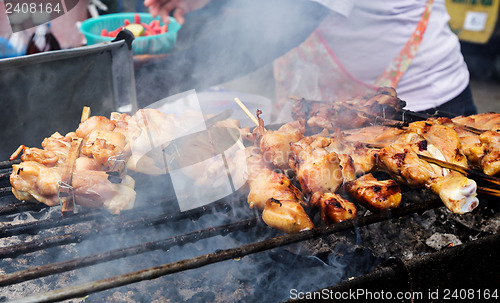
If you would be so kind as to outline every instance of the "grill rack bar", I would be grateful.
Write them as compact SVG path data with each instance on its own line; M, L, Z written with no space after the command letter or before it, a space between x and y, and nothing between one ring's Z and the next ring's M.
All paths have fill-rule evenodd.
M294 234L289 234L224 250L219 250L213 253L200 256L129 273L69 287L12 301L25 303L34 302L50 302L63 300L85 296L94 293L146 280L149 280L179 272L197 268L231 259L240 258L255 253L303 241L317 238L349 229L364 226L393 218L396 218L435 208L442 206L442 202L438 199L433 199L425 202L413 204L387 212L378 213L346 221L336 224L313 229Z
M0 238L23 234L34 234L41 230L61 226L65 226L76 223L102 218L109 215L105 210L99 209L86 209L81 212L73 214L69 216L63 216L55 218L44 219L31 222L23 223L12 225L7 225L0 230ZM1 211L3 209L7 211L13 211L19 208L26 203L28 208L30 204L41 209L51 208L42 203L34 203L27 201L20 201L20 202L9 205L3 208L0 206L0 215L4 214ZM137 213L144 215L145 209L143 208L133 208L135 209L122 212L120 216L121 220L125 220L129 217L137 217ZM171 203L171 200L166 199L158 201L159 204L164 203ZM148 211L150 207L156 207L159 205L150 205L147 209ZM116 220L117 217L112 217Z
M256 225L258 222L257 218L252 218L243 221L212 227L160 240L143 243L133 246L108 251L79 258L36 267L0 276L0 287L14 284L73 270L127 257L161 249L166 250L174 246L178 246L219 235L225 235L231 232L246 230Z
M14 164L18 164L22 162L21 161L20 159L14 159L16 160L8 161L0 161L0 169L3 169L12 168L13 163Z
M62 217L52 218L41 220L37 220L32 222L22 223L4 227L0 231L0 238L4 238L17 235L24 234L34 234L43 229L48 229L60 226L66 226L72 224L88 221L95 219L102 213L97 211L87 211L83 213L79 213L69 217Z
M169 224L180 220L197 218L201 216L209 213L209 211L229 211L231 207L228 203L222 202L217 202L210 205L204 206L184 212L165 216L163 215L154 217L128 220L124 222L119 220L110 220L106 223L94 226L90 229L75 232L32 241L0 248L0 258L8 258L16 257L23 254L38 251L49 248L74 243L79 243L94 237L114 234L125 231L138 229L163 224Z
M0 216L14 214L27 211L39 211L43 209L49 207L44 204L40 203L35 203L27 201L19 201L21 202L17 202L2 206L0 206ZM9 190L9 195L10 193L10 187Z

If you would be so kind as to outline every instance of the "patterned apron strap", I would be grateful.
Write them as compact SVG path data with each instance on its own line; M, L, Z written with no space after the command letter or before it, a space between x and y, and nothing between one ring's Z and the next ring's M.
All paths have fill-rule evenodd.
M434 0L428 0L425 9L417 26L410 38L398 55L387 67L385 71L379 76L375 83L376 86L383 87L383 86L396 87L417 52L428 24Z

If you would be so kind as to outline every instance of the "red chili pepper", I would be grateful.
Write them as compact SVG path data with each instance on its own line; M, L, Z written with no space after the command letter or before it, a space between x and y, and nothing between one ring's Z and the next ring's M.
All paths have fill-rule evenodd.
M127 19L125 19L124 22L125 26L129 25L131 22Z
M134 14L134 22L137 24L141 24L140 16L138 14Z
M116 37L119 32L124 28L121 27L117 29L108 33L108 36L111 37Z
M168 29L167 25L163 25L161 28L160 34L166 33L168 30Z
M145 23L141 23L141 25L145 28L145 32L147 33L151 33L149 34L153 33L153 31L150 25L149 25Z
M106 29L102 29L101 33L101 37L102 36L106 37L108 35L108 31Z

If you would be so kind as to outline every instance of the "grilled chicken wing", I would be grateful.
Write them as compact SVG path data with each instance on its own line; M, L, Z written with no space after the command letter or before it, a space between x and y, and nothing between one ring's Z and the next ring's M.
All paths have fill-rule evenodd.
M481 160L481 166L485 174L490 175L497 175L500 171L500 133L491 130L483 133L479 136L480 141L484 144L486 150L486 154L484 156Z
M371 174L367 174L357 179L346 183L347 192L360 204L372 211L376 211L385 210L398 207L402 199L401 189L397 182L391 179L385 180L378 180Z
M261 210L263 209L268 199L273 198L282 201L287 200L301 203L303 200L303 196L300 190L291 183L291 182L284 174L265 168L260 171L258 175L254 176L249 182L249 187L248 202L251 209L255 208Z
M303 119L289 123L282 126L276 131L269 130L264 132L260 138L259 143L260 149L266 161L268 161L278 168L288 168L288 161L290 153L290 143L295 143L304 137L305 127Z
M440 196L441 199L448 209L457 214L462 214L470 212L478 206L479 202L476 196L476 183L472 180L457 172L453 171L451 173L445 176L433 179L429 184L432 191Z
M461 146L458 134L453 128L442 124L434 124L423 121L418 121L409 124L408 129L420 135L437 148L443 155L446 161L464 167L468 167L467 159L462 152L460 148Z
M263 221L269 226L287 233L296 233L304 230L308 230L314 228L314 225L302 206L295 201L274 199L275 198L271 198L266 201L262 216Z
M379 156L380 166L392 175L395 179L414 187L426 187L431 189L434 193L438 194L443 202L448 208L452 212L462 213L466 210L471 211L478 205L478 201L476 197L476 183L464 176L458 178L455 172L450 172L420 159L413 147L406 145L392 145L381 149Z
M500 113L493 113L482 113L474 115L466 116L459 116L452 119L453 122L483 130L491 130L495 131L500 129Z
M356 218L357 214L357 210L356 206L352 203L344 199L340 195L333 193L321 193L317 192L312 195L310 201L311 205L320 209L321 218L323 222L327 224L334 223L338 223L343 221L350 220Z
M292 153L290 160L290 165L295 171L303 193L306 195L310 195L315 192L335 192L343 182L343 176L338 155L334 152L330 152L316 144L319 140L323 141L323 138L319 137L315 139L310 138L297 144L291 143L290 145ZM309 145L309 141L313 140Z
M368 125L372 118L366 115L377 116L390 119L405 106L405 102L400 100L393 88L383 87L378 89L375 93L364 96L341 101L334 101L330 102L322 101L308 101L302 98L296 100L293 107L292 116L296 119L301 118L306 119L308 126L312 128L326 129L333 132L336 128L343 129L350 129L357 128Z
M105 207L112 213L117 214L121 211L133 207L135 199L134 182L132 178L128 176L124 176L122 182L117 184L109 182L107 173L101 171L82 170L75 171L73 175L72 186L75 197L75 203L89 207ZM58 183L62 177L63 167L48 167L37 162L33 161L26 161L13 166L13 171L10 178L12 186L12 191L16 197L21 200L36 200L50 206L60 205L58 194Z

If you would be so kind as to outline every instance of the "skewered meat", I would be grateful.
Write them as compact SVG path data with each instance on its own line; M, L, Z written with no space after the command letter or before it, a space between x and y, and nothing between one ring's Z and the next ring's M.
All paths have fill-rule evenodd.
M314 225L302 206L295 201L282 200L271 198L266 201L262 216L263 221L269 226L287 233L295 233L314 228Z
M303 195L299 189L293 185L289 179L284 174L276 172L267 168L263 168L256 176L249 180L249 188L248 201L250 209L257 208L255 209L263 210L268 199L273 198L280 201L292 201L302 203L303 199Z
M400 187L393 179L383 180L378 180L371 174L367 174L353 181L347 182L345 186L349 194L360 204L370 210L375 211L385 210L398 207L402 199L402 196Z
M83 138L84 138L89 135L92 131L99 130L113 131L115 129L116 125L112 121L105 117L101 116L93 116L88 119L82 122L79 126L75 132L78 137Z
M122 133L106 130L98 130L96 129L89 133L85 138L85 144L82 146L81 151L82 154L90 158L94 158L96 162L103 166L105 170L109 168L110 165L109 160L112 157L116 157L122 154L124 150L126 143L126 137Z
M409 133L409 131L404 129L385 126L377 125L344 131L343 140L350 142L359 142L380 145L384 146L395 143L400 137Z
M350 142L345 140L343 134L337 130L332 138L332 144L325 148L329 151L333 151L339 154L349 156L352 161L352 165L354 166L354 175L348 175L344 174L344 180L349 181L354 180L357 176L365 174L371 171L375 167L376 163L376 156L377 150L375 149L366 148L364 145L358 142ZM341 164L344 168L344 164L341 160Z
M446 161L467 168L468 166L467 158L463 154L460 149L460 141L458 135L454 129L445 125L439 124L432 124L425 121L417 121L409 124L408 129L420 135L431 144L435 146L443 155Z
M456 172L451 173L425 161L420 159L415 150L415 146L395 144L384 148L380 150L379 157L380 165L396 179L413 187L426 187L431 189L434 193L438 194L443 202L451 211L459 213L468 212L472 211L478 205L478 201L476 197L476 182L465 177L457 177Z
M337 223L356 218L357 214L357 210L356 206L352 203L344 199L340 195L333 193L323 193L317 192L312 195L310 201L311 205L320 209L321 218L324 223L328 224L333 223Z
M500 134L496 131L490 131L483 132L479 137L480 141L484 144L486 150L486 154L484 156L481 160L481 166L485 174L490 175L497 175L500 171Z
M76 203L88 207L105 207L112 213L117 214L122 210L129 209L133 206L135 199L134 182L132 178L128 176L124 176L122 182L117 184L111 183L108 179L108 174L101 171L82 170L74 172L73 176L72 185ZM36 200L50 206L59 205L58 190L58 183L62 177L62 167L48 167L35 161L25 161L13 166L13 171L10 178L12 186L12 191L16 197L21 200Z
M273 164L276 168L287 168L290 154L290 143L295 143L304 137L305 127L303 120L298 120L286 124L282 126L276 131L267 130L262 134L258 140L261 152L266 160Z
M428 123L441 124L452 127L456 131L459 138L460 148L463 153L471 164L482 169L485 174L490 175L494 175L500 172L500 135L495 131L490 130L484 132L480 135L475 134L465 129L452 120L447 118L436 118L432 119L428 119ZM473 123L469 122L469 126L473 125L476 126L494 128L500 126L485 120L485 118L490 117L494 120L497 118L497 114L484 114L480 115L474 115L478 121ZM465 167L464 163L455 163Z
M500 129L500 113L489 113L482 113L474 115L466 116L459 116L452 119L453 122L464 125L483 130L491 130L495 131Z
M457 214L462 214L470 212L476 208L480 203L476 197L476 183L472 180L457 172L453 171L446 176L435 178L430 183L430 189L439 195L441 199L448 209Z
M372 118L368 116L377 116L389 119L393 117L405 106L405 102L397 98L397 94L393 88L384 87L378 89L376 93L348 100L328 102L326 101L308 101L304 98L295 100L292 115L295 119L301 118L306 120L309 127L314 128L325 129L332 131L337 128L344 129L348 129L357 128L368 125Z
M317 144L319 140L324 143L329 141L327 138L320 137L316 138L307 138L303 141L296 144L290 143L292 154L290 161L290 165L295 171L303 193L307 195L317 192L335 192L343 182L343 176L339 156L334 152L328 152L321 146L324 144Z
M59 158L54 152L37 148L31 148L25 147L24 150L22 157L21 155L21 160L24 161L34 161L46 166L51 167L57 165Z

